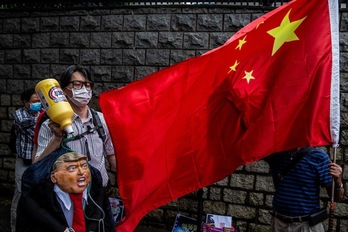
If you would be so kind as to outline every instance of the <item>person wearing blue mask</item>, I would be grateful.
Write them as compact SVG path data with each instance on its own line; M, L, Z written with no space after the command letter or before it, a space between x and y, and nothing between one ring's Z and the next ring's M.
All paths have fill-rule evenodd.
M16 212L18 203L21 193L21 181L23 173L32 162L33 140L34 133L34 129L39 113L41 109L41 102L33 87L24 91L21 95L21 100L24 105L23 107L16 110L13 115L14 119L15 134L16 138L15 140L16 148L15 178L15 189L13 198L11 206L11 228L12 232L15 231L16 219Z

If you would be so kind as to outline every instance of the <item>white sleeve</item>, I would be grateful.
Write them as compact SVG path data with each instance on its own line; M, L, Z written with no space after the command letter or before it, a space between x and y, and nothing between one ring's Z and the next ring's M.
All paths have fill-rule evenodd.
M43 152L47 146L49 142L53 136L53 132L52 131L49 127L48 124L49 120L47 120L43 122L40 128L38 136L38 144L37 151L35 155L35 158L38 158Z

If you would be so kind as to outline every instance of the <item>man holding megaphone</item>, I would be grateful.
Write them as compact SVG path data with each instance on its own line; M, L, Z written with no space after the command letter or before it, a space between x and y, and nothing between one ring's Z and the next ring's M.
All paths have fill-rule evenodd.
M70 105L74 112L72 118L72 128L74 139L71 139L67 145L71 150L87 155L89 160L90 165L96 168L101 172L103 181L103 186L107 186L109 180L105 165L105 158L107 158L113 170L116 170L116 161L114 153L114 148L102 113L93 110L89 108L88 104L92 96L93 83L91 79L89 71L85 68L77 65L71 65L62 74L60 80L60 86ZM59 124L50 120L46 120L41 126L39 131L37 145L37 150L34 161L35 162L41 159L55 150L62 144L66 134Z

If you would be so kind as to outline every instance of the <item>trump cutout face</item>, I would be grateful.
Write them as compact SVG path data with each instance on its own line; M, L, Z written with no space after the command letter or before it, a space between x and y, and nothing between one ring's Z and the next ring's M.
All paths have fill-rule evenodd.
M89 183L91 178L91 176L87 161L87 157L78 153L74 152L70 152L65 154L58 158L56 162L53 165L51 175L51 181L56 184L63 191L69 193L82 193Z

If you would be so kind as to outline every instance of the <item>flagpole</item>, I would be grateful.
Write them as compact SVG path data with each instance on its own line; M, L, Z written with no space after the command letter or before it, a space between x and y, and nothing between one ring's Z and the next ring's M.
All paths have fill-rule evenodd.
M203 206L203 189L201 189L203 188L199 189L197 193L198 198L198 202L197 219L197 232L201 232L202 230L202 222Z
M334 178L332 181L330 201L329 217L329 221L328 232L333 232L334 218L334 203L335 187L335 183ZM333 163L336 163L337 151L337 146L334 147L334 152Z

